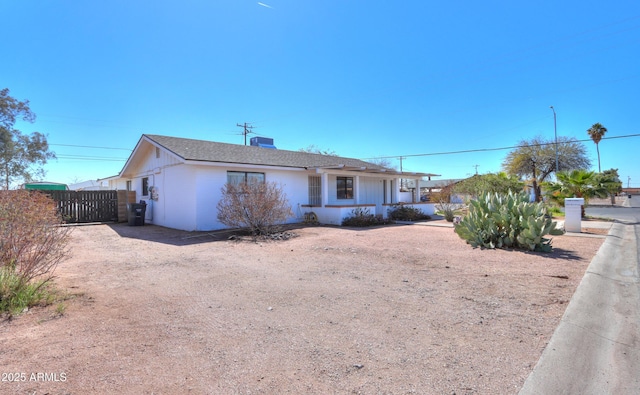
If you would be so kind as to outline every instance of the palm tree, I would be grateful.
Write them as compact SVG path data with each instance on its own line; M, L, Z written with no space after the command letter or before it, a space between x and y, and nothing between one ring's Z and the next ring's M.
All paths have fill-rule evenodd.
M601 140L607 131L607 130L603 125L599 123L594 123L587 131L587 132L596 145L598 158L598 172L601 172L600 161L599 147L598 145Z
M573 170L569 172L559 172L557 175L557 181L548 183L544 185L550 199L564 206L564 199L573 197L584 198L584 204L588 204L589 198L594 197L606 197L608 192L601 179L593 171L579 170ZM582 216L585 216L584 206L582 208Z
M610 169L595 175L598 184L600 184L609 193L611 200L611 206L615 205L615 195L621 191L622 183L619 178L617 169Z

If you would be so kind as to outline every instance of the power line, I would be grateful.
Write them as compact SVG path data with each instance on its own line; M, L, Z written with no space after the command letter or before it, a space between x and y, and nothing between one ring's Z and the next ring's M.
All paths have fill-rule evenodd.
M391 156L379 156L375 157L363 158L364 159L372 159L379 158L383 159L416 157L429 156L446 155L467 153L496 151L520 148L520 144L515 146L502 147L490 148L485 148L466 150L430 153L416 154L407 154ZM631 135L618 136L608 137L603 137L602 140L617 139L623 138L640 137L640 134L633 134ZM530 146L541 146L554 145L555 142L548 143L530 144ZM590 139L583 139L579 140L573 140L570 142L586 142L593 141ZM563 144L564 142L558 143Z
M119 150L128 151L132 151L131 149L121 148L112 147L94 146L79 145L61 144L48 144L51 146L57 146L72 147L83 148L100 149Z
M520 148L520 144L515 146L513 146L490 148L485 148L465 150L430 153L414 154L408 154L388 156L381 156L362 158L363 159L400 159L402 167L402 160L411 157L433 156L458 154L467 153L484 152L497 151L511 149ZM87 156L65 155L57 155L58 158L67 159L98 160L123 161L128 160L125 158L114 158ZM53 146L64 146L84 148L121 150L132 151L129 149L112 147L90 146L59 144L49 144ZM625 138L640 137L640 134L632 134L630 135L603 137L602 140L618 139ZM556 144L552 142L550 143L546 143L532 144L532 146L543 146ZM579 140L572 140L579 142L588 142L593 141L590 139L583 139ZM251 126L245 123L250 134ZM245 125L237 125L241 127Z
M101 157L90 156L70 155L56 155L57 160L58 159L64 159L85 160L90 160L111 161L117 161L122 162L128 160L125 158Z

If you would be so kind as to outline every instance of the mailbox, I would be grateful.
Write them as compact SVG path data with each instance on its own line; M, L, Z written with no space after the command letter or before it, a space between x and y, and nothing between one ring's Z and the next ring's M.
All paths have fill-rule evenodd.
M584 204L584 198L565 198L565 232L571 232L580 233L581 231L582 205Z

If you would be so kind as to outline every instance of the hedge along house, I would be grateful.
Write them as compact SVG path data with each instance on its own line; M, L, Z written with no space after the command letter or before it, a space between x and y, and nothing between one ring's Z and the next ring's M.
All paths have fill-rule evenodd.
M111 189L123 189L136 191L137 200L144 200L147 204L145 222L177 229L205 231L226 228L217 219L217 204L221 196L221 189L227 183L236 183L252 180L278 183L286 195L294 214L287 222L292 223L303 221L307 213L313 212L321 224L338 224L356 208L366 208L373 214L387 216L387 209L392 204L400 202L401 196L399 187L401 178L417 180L431 174L421 173L402 173L357 159L276 149L270 139L253 138L251 146L238 145L165 136L144 134L140 139L118 176L106 179ZM405 203L418 205L427 214L433 214L432 206L419 203L419 197L413 196Z

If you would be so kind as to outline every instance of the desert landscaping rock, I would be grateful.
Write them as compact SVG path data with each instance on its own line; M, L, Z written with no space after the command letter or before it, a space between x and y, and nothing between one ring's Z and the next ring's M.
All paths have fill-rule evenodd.
M447 228L408 225L361 229L310 227L291 230L297 236L282 240L228 239L229 233L188 233L152 226L101 225L78 227L72 235L72 256L58 268L55 284L72 295L62 316L55 314L55 306L31 309L20 317L0 322L0 342L3 372L50 373L48 381L0 382L0 394L47 393L194 394L243 393L351 393L504 394L517 393L538 360L602 239L560 236L553 239L554 253L543 254L518 251L473 249Z

